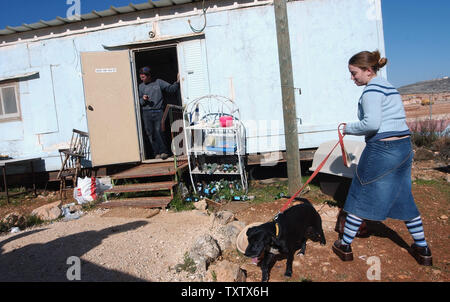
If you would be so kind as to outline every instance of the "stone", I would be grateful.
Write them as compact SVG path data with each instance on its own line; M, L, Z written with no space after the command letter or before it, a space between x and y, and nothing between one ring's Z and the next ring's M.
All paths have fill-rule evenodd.
M229 223L234 220L235 220L235 217L233 213L229 211L220 211L215 214L215 218L214 221L219 223L220 224L225 225Z
M216 240L211 236L206 234L197 238L194 244L190 250L189 249L188 255L196 264L197 268L202 271L206 271L209 264L213 262L219 257L221 253L220 248Z
M239 265L230 262L226 260L216 263L212 264L208 269L209 274L208 275L211 281L222 282L246 282L246 276L245 271L241 269Z
M70 213L74 213L82 210L82 205L76 204L72 205L70 205L69 208Z
M193 203L196 209L202 211L207 209L207 203L205 199L203 199Z
M235 246L237 237L241 231L246 227L245 223L236 220L229 223L223 227L221 229L223 234L230 240L230 244Z
M60 217L62 213L61 209L59 208L61 205L61 201L57 201L40 207L33 210L31 214L32 215L36 216L42 220L45 221L49 221L54 220Z
M227 224L223 229L224 230L223 233L227 236L232 237L236 237L245 227L246 226L244 222L238 221L235 220Z

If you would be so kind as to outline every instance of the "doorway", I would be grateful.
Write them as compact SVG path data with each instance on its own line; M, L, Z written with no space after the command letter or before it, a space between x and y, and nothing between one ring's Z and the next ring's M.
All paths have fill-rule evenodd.
M138 95L138 86L142 83L139 76L139 69L145 66L150 67L152 81L160 79L170 84L176 83L179 71L177 53L177 45L168 45L152 48L140 49L133 51L135 67L135 80L136 78L135 88ZM141 145L143 150L142 154L143 160L148 160L153 159L155 155L143 127L142 112L140 111L138 115L140 119L140 131L142 140ZM163 106L163 112L168 104L182 106L181 95L180 90L174 94L163 92L164 103ZM163 138L169 151L171 151L171 144L172 137L170 131L171 127L169 118L166 119L163 135Z

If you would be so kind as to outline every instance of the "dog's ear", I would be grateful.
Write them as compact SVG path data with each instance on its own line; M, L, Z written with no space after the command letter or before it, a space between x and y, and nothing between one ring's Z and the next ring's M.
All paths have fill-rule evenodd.
M272 244L273 240L273 236L268 232L264 232L264 240L263 238L264 244L265 246L270 245Z
M246 233L247 237L249 237L255 234L256 232L257 234L258 228L256 227L252 227L248 229Z

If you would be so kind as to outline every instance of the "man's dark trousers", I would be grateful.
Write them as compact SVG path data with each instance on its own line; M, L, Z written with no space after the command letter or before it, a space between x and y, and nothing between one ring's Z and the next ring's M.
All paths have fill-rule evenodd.
M169 154L168 150L161 132L161 123L163 115L163 110L143 110L143 119L145 132L153 149L155 155L164 153Z

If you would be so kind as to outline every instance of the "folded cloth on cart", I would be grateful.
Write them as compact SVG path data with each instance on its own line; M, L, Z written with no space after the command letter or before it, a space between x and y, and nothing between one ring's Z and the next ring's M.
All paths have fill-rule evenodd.
M236 152L237 148L237 145L235 144L222 144L218 143L218 144L212 146L208 146L206 147L208 151L221 152Z

